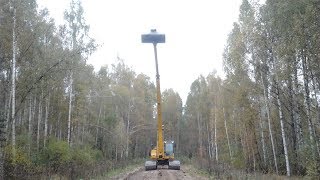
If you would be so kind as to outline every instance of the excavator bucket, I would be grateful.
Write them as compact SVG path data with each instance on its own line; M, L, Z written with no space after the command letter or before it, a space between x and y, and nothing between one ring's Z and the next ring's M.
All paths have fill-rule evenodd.
M168 168L171 169L176 170L180 170L180 161L178 160L172 160L174 161L169 161L169 165Z
M157 162L155 161L146 161L145 164L145 169L146 171L151 170L156 170L157 168Z

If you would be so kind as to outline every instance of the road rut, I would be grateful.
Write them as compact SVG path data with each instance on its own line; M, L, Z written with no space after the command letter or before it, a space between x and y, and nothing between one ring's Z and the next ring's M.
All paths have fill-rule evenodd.
M141 168L137 171L129 174L127 177L126 177L122 179L129 180L192 180L197 179L201 180L205 180L208 178L201 177L194 175L192 175L187 172L190 169L187 167L181 167L181 170L169 170L167 166L158 166L158 169L156 170L146 171L142 168Z

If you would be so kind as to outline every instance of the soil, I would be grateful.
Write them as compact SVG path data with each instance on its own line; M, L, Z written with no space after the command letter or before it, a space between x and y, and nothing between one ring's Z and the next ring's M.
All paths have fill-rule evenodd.
M207 178L199 176L193 173L190 173L190 167L186 166L184 167L182 166L180 170L171 170L166 166L158 166L158 170L145 171L143 167L135 169L135 170L124 175L122 175L112 178L113 179L132 180L195 180L193 179L200 180L206 180Z

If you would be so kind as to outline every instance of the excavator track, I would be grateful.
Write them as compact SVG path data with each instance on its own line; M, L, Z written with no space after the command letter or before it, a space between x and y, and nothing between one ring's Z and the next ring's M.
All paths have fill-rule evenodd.
M168 168L174 170L180 170L180 161L178 160L172 160L174 161L169 161L169 165Z
M155 161L146 161L145 164L145 169L146 171L151 170L156 170L157 168L157 162Z

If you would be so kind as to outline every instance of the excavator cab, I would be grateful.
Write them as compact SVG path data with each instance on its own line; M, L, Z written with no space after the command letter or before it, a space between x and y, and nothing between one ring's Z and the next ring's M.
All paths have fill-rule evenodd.
M174 150L175 146L174 141L169 142L165 141L164 140L165 148L165 155L170 157L174 157Z
M168 159L167 164L169 169L180 170L180 161L178 160L174 160L174 150L176 147L176 143L175 145L174 141L165 141L164 143L165 151L165 155Z
M157 150L156 146L155 148L151 150L150 157L151 160L146 161L145 164L145 170L156 170L158 165L168 165L168 169L179 170L180 170L180 161L178 160L174 160L174 150L176 146L175 145L174 141L164 141L164 156L161 156L157 154Z

